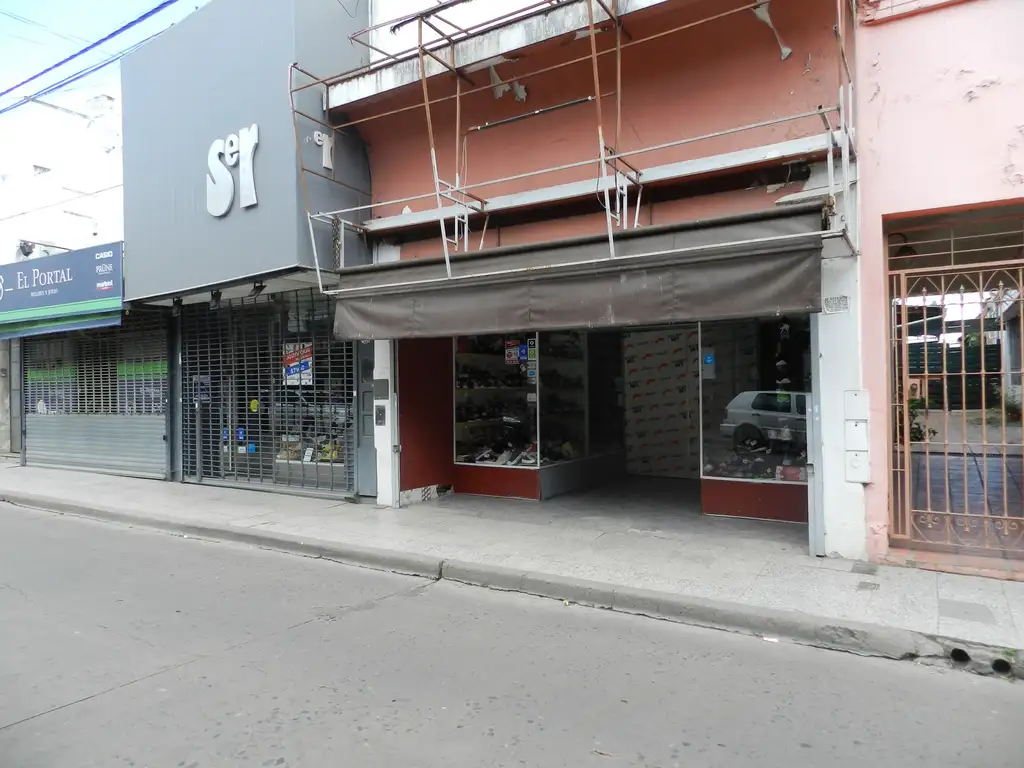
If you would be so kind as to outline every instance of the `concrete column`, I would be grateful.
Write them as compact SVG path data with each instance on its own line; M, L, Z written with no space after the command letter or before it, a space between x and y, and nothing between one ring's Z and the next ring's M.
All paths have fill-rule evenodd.
M867 537L865 485L847 480L846 409L846 392L861 390L864 350L860 333L861 299L859 275L859 255L849 255L849 245L835 238L824 243L822 270L822 303L843 297L848 298L848 309L821 314L818 319L820 379L818 387L821 411L822 472L825 548L828 555L861 560L867 558ZM854 184L849 229L855 246L858 240L857 193ZM885 462L885 456L870 455L869 463ZM842 195L837 198L837 209L843 210ZM832 308L843 304L832 301ZM885 354L874 349L870 354Z
M378 399L375 393L374 408L376 414L378 408L384 408L384 424L376 423L374 429L374 442L376 453L377 485L377 506L398 508L399 504L399 464L397 418L397 396L395 391L394 342L387 340L376 340L374 344L374 380L388 382L386 399Z
M823 488L825 549L828 555L856 559L866 559L866 518L864 485L846 480L845 411L845 392L860 389L862 350L859 339L859 294L858 277L859 263L856 257L825 258L822 268L822 297L849 297L849 311L820 315L818 319L820 366L819 392L821 412L822 467L820 475ZM836 241L826 245L825 256L829 257L829 248L841 246ZM883 461L884 457L870 456L871 463Z

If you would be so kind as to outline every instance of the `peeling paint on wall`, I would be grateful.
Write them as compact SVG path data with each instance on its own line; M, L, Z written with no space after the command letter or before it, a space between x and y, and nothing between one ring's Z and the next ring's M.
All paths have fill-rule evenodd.
M995 86L1001 85L1000 79L995 78L993 79L986 79L979 82L967 90L964 95L964 99L969 102L973 101L979 98L984 91Z

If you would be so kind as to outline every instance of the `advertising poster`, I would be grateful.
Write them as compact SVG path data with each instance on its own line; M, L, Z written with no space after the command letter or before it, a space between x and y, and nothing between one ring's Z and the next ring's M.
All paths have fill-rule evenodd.
M286 342L283 346L283 358L284 380L285 386L304 386L313 384L313 346L311 342Z

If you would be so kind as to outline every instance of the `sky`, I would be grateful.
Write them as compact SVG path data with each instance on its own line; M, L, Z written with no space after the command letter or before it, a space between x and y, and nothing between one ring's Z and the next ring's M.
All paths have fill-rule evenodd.
M117 62L58 91L25 103L24 99L155 35L204 5L209 0L181 0L110 41L0 98L0 112L12 105L18 105L0 115L0 264L12 261L20 240L30 240L72 249L123 238L121 144L120 72ZM96 41L160 4L160 0L95 0L86 4L77 0L0 0L0 91L4 91Z

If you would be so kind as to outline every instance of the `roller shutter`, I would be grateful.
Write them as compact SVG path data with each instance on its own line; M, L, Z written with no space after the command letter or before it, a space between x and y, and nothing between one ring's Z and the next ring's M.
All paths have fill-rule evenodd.
M161 314L134 313L126 317L122 326L24 338L24 389L25 448L26 464L88 469L135 476L166 478L168 474L167 412L168 396L168 368L166 322Z

